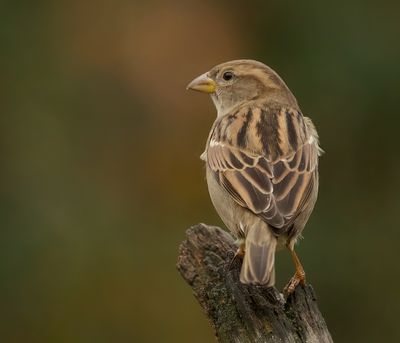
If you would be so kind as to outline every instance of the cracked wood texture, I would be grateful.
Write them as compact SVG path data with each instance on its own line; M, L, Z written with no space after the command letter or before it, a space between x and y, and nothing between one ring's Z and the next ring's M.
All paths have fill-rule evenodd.
M177 266L180 273L193 290L195 296L213 325L218 342L225 343L275 342L296 343L302 342L313 343L324 343L333 342L325 322L318 308L315 294L311 285L300 286L285 300L281 294L274 288L241 284L239 280L240 258L231 264L232 259L237 248L231 235L217 227L199 224L187 230L187 239L181 243Z

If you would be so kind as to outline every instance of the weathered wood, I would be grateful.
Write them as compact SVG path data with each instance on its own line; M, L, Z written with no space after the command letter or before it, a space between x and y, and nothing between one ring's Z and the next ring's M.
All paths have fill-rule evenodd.
M318 308L315 294L311 285L300 286L285 300L281 294L273 287L269 288L241 284L239 280L240 260L235 261L231 266L232 258L236 249L233 239L228 233L217 227L212 227L201 223L187 230L187 239L181 244L177 266L180 273L192 288L195 296L206 313L214 328L218 342L224 343L238 342L242 343L259 342L283 342L287 343L296 342L318 343L333 342L325 322Z

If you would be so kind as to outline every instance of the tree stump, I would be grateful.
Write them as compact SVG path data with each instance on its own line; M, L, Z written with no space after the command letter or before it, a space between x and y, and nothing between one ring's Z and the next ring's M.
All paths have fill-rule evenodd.
M217 227L199 224L187 230L187 239L181 243L177 266L180 273L193 290L195 296L213 325L218 342L225 343L283 342L288 343L296 342L319 343L333 342L325 322L318 308L315 294L311 285L300 286L286 299L273 287L268 288L260 286L242 284L239 280L239 275L241 262L239 259L230 264L237 248L231 235Z

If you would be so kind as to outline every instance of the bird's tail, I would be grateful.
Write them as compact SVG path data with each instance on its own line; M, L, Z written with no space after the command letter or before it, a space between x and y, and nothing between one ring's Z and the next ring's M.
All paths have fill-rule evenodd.
M277 244L277 239L269 228L265 226L260 225L250 228L246 236L245 249L245 254L241 270L240 281L247 284L262 284L268 287L274 285L275 281L275 252Z

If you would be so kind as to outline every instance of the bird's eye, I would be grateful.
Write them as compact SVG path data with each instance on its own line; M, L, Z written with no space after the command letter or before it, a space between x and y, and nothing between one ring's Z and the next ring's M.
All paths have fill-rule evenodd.
M223 74L223 78L226 82L227 81L231 80L234 76L234 74L232 72L228 71Z

